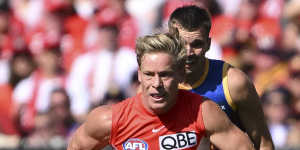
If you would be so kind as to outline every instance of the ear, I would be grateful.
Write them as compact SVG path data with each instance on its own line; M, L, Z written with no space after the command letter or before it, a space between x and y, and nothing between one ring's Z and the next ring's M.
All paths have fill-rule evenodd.
M209 36L207 39L206 52L210 49L211 43L211 38Z
M141 84L142 73L139 67L138 70L138 79Z
M178 76L179 82L180 83L182 83L184 81L185 75L185 71L184 66L178 69L178 74L179 78Z

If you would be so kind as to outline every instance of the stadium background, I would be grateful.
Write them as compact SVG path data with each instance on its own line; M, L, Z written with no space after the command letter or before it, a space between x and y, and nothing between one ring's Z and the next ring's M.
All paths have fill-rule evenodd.
M300 0L201 0L195 1L163 0L0 0L0 124L0 149L65 149L66 144L75 128L85 119L87 113L94 107L105 104L113 103L130 96L134 95L138 83L136 73L137 65L135 60L134 45L136 37L157 32L165 32L169 14L177 7L193 2L206 6L211 12L213 23L210 35L212 39L212 45L207 57L217 59L222 59L241 69L252 79L261 98L264 111L276 149L289 150L300 150Z

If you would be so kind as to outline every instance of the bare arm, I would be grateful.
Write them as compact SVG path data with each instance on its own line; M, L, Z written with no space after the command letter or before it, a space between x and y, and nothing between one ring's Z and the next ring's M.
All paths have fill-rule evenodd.
M300 14L300 9L299 11L300 4L298 0L291 0L287 2L284 7L283 12L283 17L290 18L292 18Z
M244 133L231 122L224 112L220 109L218 105L211 101L208 100L202 103L202 111L204 124L206 129L206 132L210 139L211 143L219 149L224 150L254 150L253 144L252 143L246 134Z
M109 140L111 128L112 121L111 118L112 118L112 114L110 106L102 106L93 110L88 116L87 121L82 124L75 132L73 136L72 136L68 146L68 150L98 150L104 147L109 144Z
M260 101L257 93L252 82L248 78L245 74L238 69L234 68L230 68L228 72L228 81L229 91L233 102L236 106L238 115L244 128L254 144L256 149L265 150L273 150L274 148L272 140L265 120L264 115Z

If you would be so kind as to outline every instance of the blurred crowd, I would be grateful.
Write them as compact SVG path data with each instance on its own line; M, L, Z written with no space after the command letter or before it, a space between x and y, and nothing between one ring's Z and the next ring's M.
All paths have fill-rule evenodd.
M135 39L140 36L153 33L167 31L167 24L168 18L172 11L178 7L188 4L195 3L207 7L211 14L213 23L210 35L212 42L207 57L214 59L222 59L241 69L251 78L261 98L264 111L276 149L300 149L300 0L172 0L0 0L0 144L0 148L30 148L61 149L65 148L70 136L76 127L86 119L86 115L91 109L100 105L116 103L121 100L134 95L138 86L137 66L135 51Z

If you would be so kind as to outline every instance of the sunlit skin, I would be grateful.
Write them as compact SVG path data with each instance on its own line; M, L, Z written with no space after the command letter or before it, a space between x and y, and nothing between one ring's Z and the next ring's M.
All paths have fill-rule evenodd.
M248 137L230 121L226 115L213 101L205 100L200 97L189 92L178 91L178 84L183 82L185 68L182 61L185 55L177 54L173 55L169 53L177 53L176 49L161 49L145 48L138 56L139 67L138 72L138 79L140 82L140 92L141 94L116 105L110 106L106 105L97 107L88 115L87 120L77 129L68 145L68 150L88 150L101 149L109 143L120 149L124 148L124 144L130 137L148 140L148 137L158 141L149 144L149 149L159 149L157 143L162 135L168 135L169 131L175 133L186 132L187 127L193 126L195 131L202 139L202 130L215 146L226 150L253 150L253 145ZM136 123L130 124L132 119L136 119L144 121L145 117L161 117L162 114L171 113L170 109L173 108L177 110L181 113L188 113L181 110L185 106L176 107L177 98L181 101L195 100L195 107L187 107L192 109L193 113L198 114L195 118L189 116L181 119L189 119L187 124L181 121L172 123L164 124L168 133L161 132L150 135L144 138L142 134L146 132L150 132L149 128L144 131L140 131L134 130L144 128L141 121L141 126L136 126ZM139 116L133 115L133 117L128 116L132 109L136 107L135 102L140 102L143 104L138 106L146 109L151 115L144 115L139 119ZM158 41L155 40L150 42L146 40L146 47ZM170 48L178 48L173 44L166 41ZM116 134L125 136L124 140L114 136ZM127 133L128 129L137 133ZM196 147L190 147L187 149L196 149ZM145 126L152 125L146 122Z
M236 106L238 108L236 112L240 119L241 123L245 128L246 132L252 140L255 145L256 149L265 150L270 150L274 149L272 142L263 114L258 95L253 84L249 79L243 72L236 68L230 67L228 70L228 89L233 102ZM191 31L191 32L179 26L178 29L179 34L185 43L185 47L187 51L187 60L185 66L185 73L186 71L184 82L180 83L186 87L191 88L199 79L203 74L205 70L205 54L208 50L210 46L211 40L206 32L202 26L197 30Z
M180 71L179 68L174 65L175 61L172 56L166 53L162 52L156 52L154 53L146 53L142 58L141 65L138 71L138 78L141 83L142 91L142 101L147 110L155 114L162 114L168 111L176 102L176 96L178 95L172 93L177 93L177 87L179 82L182 81L184 70Z
M187 58L185 66L186 79L190 85L191 84L194 83L193 79L198 79L197 77L201 76L203 72L204 68L205 53L206 53L210 46L210 39L205 32L201 31L204 30L201 28L197 30L193 31L190 32L181 28L178 29L180 37L184 40L187 53Z

